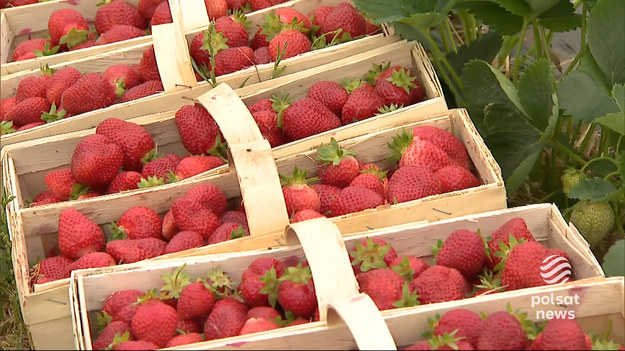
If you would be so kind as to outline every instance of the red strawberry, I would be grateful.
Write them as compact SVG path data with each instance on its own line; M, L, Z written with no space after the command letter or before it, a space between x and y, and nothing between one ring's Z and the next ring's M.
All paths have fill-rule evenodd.
M278 291L278 301L283 309L287 311L291 311L294 315L303 318L311 318L317 308L317 300L313 283L310 267L303 267L300 262L296 267L287 267L285 273L279 278L280 284Z
M463 299L468 290L469 285L460 272L452 268L437 265L429 268L421 274L410 283L411 290L416 290L421 304L425 304L457 300Z
M223 215L226 210L226 202L227 200L225 194L217 186L210 184L205 184L201 185L195 186L187 191L185 198L198 202L216 215L219 216Z
M341 148L335 138L331 138L330 144L319 147L317 151L319 160L323 162L323 166L319 169L319 177L322 184L332 185L342 188L347 187L359 173L359 163L355 156L355 152Z
M274 308L267 306L257 306L248 310L247 315L247 319L254 318L263 318L273 320L279 317L281 317L279 312Z
M115 240L111 241L106 244L106 250L117 262L124 263L132 263L147 259L156 257L162 254L167 244L165 241L154 238L143 238L141 239L131 239Z
M167 179L168 172L174 172L181 159L178 155L174 154L169 154L155 159L154 159L145 164L141 172L142 176L146 178L151 177L155 177L163 179Z
M171 240L171 239L174 235L180 231L175 222L172 211L170 209L165 215L163 219L162 233L163 237L167 240Z
M130 25L115 25L110 29L106 32L101 34L96 41L94 45L103 45L122 41L143 36L145 35L145 30L140 29Z
M255 65L265 64L271 62L271 56L270 56L268 47L262 47L255 49L253 53L253 61Z
M25 78L20 81L16 90L16 102L18 104L28 98L39 97L46 98L46 91L51 81L51 75L45 74L40 76L29 76Z
M93 344L93 348L96 350L105 350L108 346L112 344L117 334L120 336L127 332L130 333L130 328L129 324L123 321L111 321L102 331L98 337ZM130 340L135 339L130 336Z
M445 152L431 142L419 138L415 138L404 130L402 133L393 137L393 142L388 145L395 153L389 160L394 161L399 160L399 167L410 166L426 166L430 171L435 172L441 168L451 164L451 160Z
M219 127L212 117L204 107L200 105L185 105L178 110L175 115L175 120L180 136L181 141L186 149L192 154L197 155L209 152L216 149L219 145L220 136Z
M484 248L484 244L480 235L472 231L460 229L452 232L442 245L437 255L436 260L437 265L445 266L450 268L454 268L460 272L469 282L481 272L484 265L486 257Z
M249 318L245 323L241 330L240 329L239 335L243 335L266 331L280 328L280 326L274 322L265 318Z
M92 47L96 45L96 40L94 39L87 39L87 40L81 43L76 45L69 48L69 51L74 51L86 48ZM94 37L95 35L95 33L90 33L88 37L89 38Z
M191 57L196 63L199 68L203 68L204 67L207 71L210 70L210 56L204 42L205 38L204 32L199 32L193 39L189 45L189 53ZM220 43L224 40L219 40L219 37L215 41Z
M79 184L73 178L71 169L67 168L68 169L61 169L50 172L46 174L45 178L45 182L47 187L54 196L60 200L65 201L69 199L72 193L74 186Z
M118 344L113 347L113 350L155 350L159 348L159 346L151 342L142 340L136 340L131 341L125 341Z
M474 312L464 309L454 309L443 314L434 327L434 335L452 334L455 330L457 332L453 335L458 338L464 337L471 345L476 345L479 336L483 329L484 322L480 316Z
M326 16L320 29L320 33L325 34L330 33L335 34L338 29L342 29L341 33L349 33L352 38L364 35L366 28L366 22L364 18L356 9L351 6L337 6ZM325 40L329 43L334 38L334 34Z
M543 332L532 342L531 347L532 350L589 350L593 348L587 348L586 336L577 322L573 319L550 319L547 323Z
M228 16L228 4L226 0L204 0L208 16L210 20L214 20L219 18L223 16Z
M230 223L226 222L217 227L213 233L208 237L207 244L214 244L228 240L240 238L249 235L247 228L242 225L238 223Z
M102 34L108 31L116 25L129 25L141 29L147 29L146 20L139 13L137 8L123 0L109 0L97 10L95 17L95 27L98 33Z
M212 292L201 282L196 282L188 285L181 290L176 309L180 319L192 319L204 315L208 315L214 306L215 300Z
M471 172L461 165L453 164L441 168L434 173L435 177L441 182L441 192L445 193L474 187L481 185L481 183Z
M273 6L271 0L249 0L249 3L253 11L256 11Z
M215 20L215 30L222 34L223 38L227 39L227 46L231 48L239 47L243 47L248 45L249 35L244 25L241 20L227 16L223 16L225 17L220 17Z
M98 134L86 136L76 147L72 156L71 168L75 180L81 184L94 188L105 186L116 176L123 163L124 159L123 152L121 148L106 137Z
M559 250L549 249L535 241L530 241L518 245L512 248L507 257L501 276L501 280L502 286L505 286L507 290L513 290L550 284L541 276L541 266L546 258L552 255L556 255L563 256L568 259L565 253Z
M189 156L184 158L183 158L177 166L175 172L175 180L182 180L221 166L225 164L222 158L211 156Z
M304 170L299 170L296 165L294 169L291 177L280 175L283 185L282 189L287 211L290 217L300 210L309 209L319 211L321 204L319 197L315 191L308 184L306 178L307 172Z
M50 35L52 43L55 45L61 44L61 48L65 49L65 48L74 46L87 40L89 29L87 22L80 12L71 8L63 8L54 11L50 14L48 22L48 31Z
M528 345L528 339L518 319L513 315L504 311L500 311L492 314L487 317L483 324L482 332L480 334L476 345L478 350L525 350Z
M344 88L339 84L332 81L317 81L308 89L307 97L318 100L331 111L338 116L340 116L343 108L349 96L345 88Z
M388 268L391 262L392 262L397 258L397 254L394 248L382 239L366 237L368 238L359 239L355 244L355 250L349 252L351 258L353 258L352 265L357 276L360 272L365 272L375 268Z
M351 187L361 187L369 189L379 194L382 198L386 198L386 186L387 184L386 171L381 171L373 169L368 170L361 170L359 174L352 181L349 185Z
M251 113L260 130L261 134L264 138L268 140L272 148L279 146L286 143L287 139L283 133L282 129L278 127L278 113L273 110L263 110Z
M124 93L121 98L121 102L127 102L136 100L159 93L164 91L164 89L161 80L150 80L131 88Z
M247 218L244 212L238 211L226 211L220 218L221 223L231 222L234 223L238 223L242 225L247 228L248 227Z
M324 215L318 212L313 210L306 209L298 212L293 215L291 219L291 223L294 223L303 221L316 218L325 217Z
M38 53L42 55L50 55L56 53L59 48L51 44L51 39L32 39L24 41L18 44L13 53L11 61L19 61L23 60L36 58Z
M178 335L169 340L166 345L167 348L172 347L190 344L196 343L204 341L202 334L196 333L186 333L184 334Z
M151 300L138 308L132 319L131 326L132 334L139 339L151 342L160 347L164 347L171 338L175 336L178 319L176 312L174 308L160 301Z
M101 267L106 267L111 266L116 264L116 261L108 253L104 252L93 252L84 255L72 263L69 267L70 271L81 269L85 269Z
M141 84L141 77L138 71L133 67L129 65L125 64L116 64L108 67L103 74L106 79L111 85L116 86L124 89L124 91ZM119 83L123 78L123 86Z
M128 289L130 290L123 290L117 291L108 296L104 303L102 310L108 314L115 319L120 311L125 308L137 302L139 298L145 295L145 293L138 290Z
M153 15L151 18L150 25L152 26L161 24L172 23L173 21L168 1L163 1L158 5L154 11Z
M104 136L117 145L122 149L124 156L124 161L123 166L126 171L141 171L143 167L143 159L149 157L151 152L155 147L155 143L151 134L144 128L138 124L115 118L107 118L99 124L96 129L96 133Z
M273 108L273 102L269 99L261 99L250 105L248 107L249 110L252 114L259 111L265 111L265 110L277 112Z
M234 336L238 335L246 321L247 309L244 304L232 298L226 298L217 301L214 306L213 309L206 320L204 331L206 340L211 340Z
M191 231L184 231L177 233L171 238L164 251L163 254L167 254L171 253L204 246L205 242L203 237L199 233Z
M276 61L280 52L282 53L281 58L284 59L292 57L311 51L311 41L301 32L294 29L288 29L281 32L271 39L269 46L269 51L272 61Z
M263 257L256 259L250 264L246 270L242 275L241 282L252 276L258 276L263 275L272 268L276 271L277 278L278 277L285 273L285 268L284 264L280 261L272 257Z
M361 187L354 187L350 186L343 189L337 200L331 205L332 216L339 216L362 211L366 209L372 209L384 204L384 198L374 191L370 189Z
M70 276L70 265L72 264L72 260L70 258L63 256L55 256L43 259L36 267L36 274L37 282L43 279L46 279L46 281L52 281L71 277Z
M335 7L333 6L321 6L314 9L309 13L309 17L313 26L316 26L321 27L325 21L325 20L329 14L333 11Z
M41 118L42 114L50 110L50 105L45 98L39 97L30 97L32 98L27 98L15 105L6 115L5 119L9 121L13 121L14 125L19 126L37 122L41 122Z
M252 49L246 46L239 47L231 47L218 52L215 57L215 75L219 76L238 71L254 64L253 58L254 54Z
M321 204L320 209L317 211L323 214L328 214L328 212L331 212L332 203L338 199L342 189L334 186L322 184L312 184L311 186L319 196Z
M46 122L41 121L39 122L35 122L26 124L22 126L17 129L18 132L21 131L30 129L46 124Z
M59 218L58 242L60 251L66 256L72 259L77 259L86 254L92 252L100 251L104 248L105 242L105 237L101 228L93 221L85 215L78 211L72 208L67 208L62 211Z
M267 35L263 32L263 28L258 28L253 37L251 42L249 46L255 51L259 49L259 48L266 47L268 48L269 44L269 41ZM270 56L268 60L271 60Z
M406 281L411 281L422 273L429 268L428 264L422 260L414 256L410 255L406 255L404 256L398 256L390 262L388 264L389 268L395 271L401 275Z
M385 105L390 106L394 104L398 106L407 106L418 102L422 100L424 95L423 91L419 83L409 70L399 66L394 66L389 68L380 75L377 81L375 88L376 92L384 101Z
M470 161L469 156L465 147L459 139L449 132L440 128L432 126L418 126L413 129L413 137L418 138L423 140L427 140L445 152L450 158L452 162L463 166L469 170L471 161Z
M139 66L139 72L143 81L145 82L147 81L156 80L160 81L161 79L156 60L156 58L153 45L149 47L149 48L145 50L140 61Z
M50 104L54 103L56 106L60 106L62 94L77 81L82 77L82 73L76 69L68 66L58 70L54 72L51 78L48 86L46 92L45 96Z
M432 350L432 346L430 345L428 341L422 341L415 343L401 349L404 350Z
M340 119L317 100L307 98L303 98L289 105L284 112L283 127L284 133L292 140L297 140L337 128L341 126Z
M501 258L496 255L497 252L501 251L501 242L506 246L510 245L509 239L511 234L517 241L525 240L526 241L535 241L534 237L527 227L525 222L520 216L509 220L490 234L491 240L488 241L488 245L490 254L487 258L486 264L492 271L501 262Z
M162 235L161 231L162 225L162 220L156 212L150 208L143 206L135 206L122 213L117 222L113 227L112 232L119 238L137 239L146 238L153 238L162 239Z
M389 180L387 194L386 198L388 202L392 204L406 202L441 193L441 188L440 183L430 170L424 166L404 166L395 171Z
M138 6L138 12L146 19L151 19L157 7L161 4L165 2L166 4L167 0L139 0L138 3L137 8Z
M258 259L251 264L242 275L241 283L238 288L246 304L251 307L264 306L270 306L275 307L278 299L278 289L280 284L279 279L284 273L284 267L282 263L276 260L266 258L263 262Z
M395 303L402 300L402 291L405 281L400 274L392 270L383 268L379 268L364 272L358 275L357 278L360 289L360 291L369 295L375 303L379 310L383 310L395 308Z
M182 331L186 333L199 333L200 329L198 323L194 320L189 320L179 319L179 322L177 326L177 330Z
M370 84L364 83L350 93L350 94L342 109L341 118L343 124L348 124L367 119L374 116L384 105L383 99L376 93L374 88Z
M16 98L15 96L11 96L0 100L0 116L2 121L7 121L6 116L9 110L11 110L16 104Z
M61 97L61 106L70 114L75 115L107 107L111 105L116 97L115 89L100 73L87 73L75 82L72 86L65 90Z
M107 189L106 193L109 194L118 193L123 191L136 189L140 188L138 184L142 181L143 176L140 173L132 171L125 171L117 174L110 183Z
M219 218L211 211L207 209L201 204L195 201L185 198L179 198L174 201L171 207L171 210L176 224L178 228L183 231L194 231L200 234L206 240L215 230L220 224Z

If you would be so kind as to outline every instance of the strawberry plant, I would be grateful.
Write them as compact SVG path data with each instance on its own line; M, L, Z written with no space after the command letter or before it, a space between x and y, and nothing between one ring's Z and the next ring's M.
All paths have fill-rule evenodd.
M476 126L501 167L505 180L510 205L545 202L556 203L590 243L600 261L613 243L625 236L625 66L625 55L622 50L614 50L625 46L622 19L625 15L625 3L618 0L578 1L558 0L541 1L525 0L454 1L354 0L361 11L374 18L373 23L389 22L404 38L420 41L429 51L434 65L447 91L448 104L468 109ZM573 30L580 27L580 50L565 70L550 48L558 33ZM619 269L613 264L606 265L606 274L624 275L622 242L609 253L610 262L620 262Z

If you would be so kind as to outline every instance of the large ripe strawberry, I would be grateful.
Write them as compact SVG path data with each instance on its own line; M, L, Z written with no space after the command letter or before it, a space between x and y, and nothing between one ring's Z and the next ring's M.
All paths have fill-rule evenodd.
M127 102L139 99L159 93L164 91L164 89L161 80L150 80L131 88L124 93L121 98L121 102Z
M447 154L437 146L426 140L415 137L403 130L402 133L393 137L393 142L387 145L393 150L394 154L388 159L391 161L399 161L399 167L410 166L426 166L431 172L435 172L439 169L450 164L451 160Z
M53 102L57 107L60 106L62 94L77 81L82 77L82 73L76 69L68 66L60 69L53 73L46 91L45 97L51 105Z
M278 291L278 301L281 307L286 311L290 311L296 316L303 318L311 318L317 308L317 300L313 283L310 267L303 267L300 262L296 267L287 267L285 273L279 278L280 284Z
M144 165L141 173L144 178L153 177L160 178L164 180L167 179L168 172L174 172L181 159L178 155L174 154L169 154L162 157L159 157L150 161Z
M180 139L186 150L195 155L206 153L216 149L219 145L220 137L219 127L207 110L202 105L185 105L178 110L175 115L175 120L178 131L180 135Z
M106 191L107 194L111 194L120 192L128 190L138 189L139 185L142 181L143 177L141 173L136 172L132 171L125 171L117 174L109 184Z
M351 263L356 275L376 268L388 268L391 262L393 262L398 256L394 248L382 239L367 237L368 238L359 239L355 244L355 250L349 252L350 257L353 259Z
M528 345L528 340L520 322L515 316L508 312L504 311L500 311L492 314L487 317L483 324L482 332L480 334L476 345L478 350L525 350Z
M410 283L410 288L416 291L419 296L419 301L423 304L442 302L463 299L468 291L469 285L460 272L455 269L437 265L429 268L421 274Z
M464 309L453 309L443 314L436 323L434 329L434 335L439 335L450 334L456 331L454 336L459 338L464 337L472 345L476 345L479 336L482 331L484 322L480 316L474 312Z
M319 6L314 9L309 13L309 16L313 29L315 35L317 30L318 31L325 21L328 15L334 10L335 6Z
M205 42L210 40L206 38L210 38L209 31L203 31L195 35L195 36L189 45L189 53L191 57L195 62L199 69L204 69L206 72L210 70L210 56ZM218 44L222 44L223 39L216 36L211 43Z
M247 309L244 304L233 298L226 298L217 301L214 306L205 323L204 332L206 340L211 340L234 336L238 335L247 319Z
M397 307L399 307L394 304L402 299L402 291L405 281L400 274L393 270L382 268L377 268L362 273L357 276L357 279L360 291L369 295L375 303L379 310L391 309Z
M535 241L534 237L527 227L527 225L523 218L516 217L509 220L490 234L491 239L487 242L489 250L486 263L489 269L493 270L501 261L501 257L498 257L497 252L501 252L502 243L504 247L510 247L510 236L514 237L517 242L523 241Z
M322 184L312 184L311 186L315 191L318 195L320 200L320 207L318 212L326 215L331 213L332 203L338 199L342 189L334 186Z
M118 42L135 38L145 35L145 30L140 29L130 25L115 25L110 29L106 32L101 34L96 41L94 45L103 45Z
M6 121L12 121L14 126L20 126L41 121L42 114L50 110L50 105L45 98L39 97L30 97L16 104L12 109L8 111L5 117Z
M332 185L342 188L346 187L358 176L360 169L359 161L355 157L356 153L347 149L341 148L335 138L331 138L330 144L324 145L317 149L317 155L319 159L323 164L319 171L319 177L322 184Z
M137 8L123 0L108 0L103 2L104 3L97 11L95 17L95 27L98 33L102 34L108 31L116 25L130 25L140 29L147 29L147 24L146 19L141 16Z
M161 79L155 55L154 46L152 45L145 50L139 63L139 72L143 81L159 80L160 82Z
M226 222L217 227L213 233L208 237L207 242L208 245L214 244L225 241L244 237L245 236L249 236L248 228L238 223L230 223Z
M384 204L384 198L376 192L368 188L353 186L348 186L342 190L337 200L332 204L331 208L332 216L339 216L351 213L354 213L362 211L366 209L372 209Z
M377 81L375 89L377 93L384 101L385 105L390 106L394 104L398 106L407 106L418 102L422 100L424 95L423 91L419 83L409 70L399 66L394 66L389 68L381 74Z
M143 159L148 159L150 153L155 147L155 143L151 134L144 128L137 124L116 118L107 118L98 125L96 129L96 134L103 135L122 149L124 157L124 161L123 166L125 171L141 171L143 167Z
M147 259L153 258L161 255L165 249L167 243L163 240L149 237L151 238L114 240L106 243L106 250L118 263L132 263Z
M245 213L240 211L236 211L230 210L224 213L220 218L221 223L231 222L232 223L238 223L242 225L246 228L248 228L247 218Z
M480 235L472 231L461 229L454 231L447 237L438 251L436 259L437 264L458 270L469 282L474 279L482 270L485 263L486 256L484 248L484 244Z
M212 184L204 184L195 186L187 191L184 197L197 202L218 216L222 216L226 210L226 197L222 190Z
M64 256L52 256L54 257L45 258L35 266L35 272L36 283L47 282L67 278L69 278L71 270L69 268L73 261L69 258Z
M162 239L162 219L155 211L150 208L143 206L135 206L122 213L116 223L112 227L112 231L116 238L140 239L141 238L153 238Z
M207 13L210 20L215 20L221 17L228 15L228 4L226 0L204 0L206 8Z
M138 11L145 19L149 19L152 18L157 7L164 2L167 3L167 0L139 0L137 6Z
M38 76L29 76L21 80L18 85L16 91L16 102L19 103L23 101L28 98L39 97L46 98L46 92L49 85L51 81L51 77L52 73L49 71L41 71L45 74Z
M229 16L224 16L215 20L215 30L222 34L223 38L227 39L226 43L228 47L232 48L237 47L248 46L249 35L245 27L245 16L235 16L234 18Z
M162 233L163 237L167 240L171 240L171 239L174 235L180 231L175 222L171 208L165 215L163 218Z
M58 46L51 45L51 39L31 39L22 42L14 49L11 61L19 61L36 58L40 56L45 56L52 55L59 50Z
M61 97L61 106L70 114L75 115L107 107L112 104L116 96L115 88L99 73L87 73L76 81L72 86L65 90Z
M244 281L249 278L254 276L258 277L264 275L268 271L273 268L275 271L278 278L285 272L285 267L284 263L272 257L262 257L256 259L250 263L248 267L244 272L241 277L241 281Z
M124 158L122 149L116 144L103 135L98 134L94 134L86 137L78 144L74 150L72 157L71 167L74 178L78 183L83 184L92 188L98 188L108 185L117 174L123 164Z
M258 28L253 37L251 41L249 46L255 51L259 49L259 48L266 47L268 48L269 44L268 36L264 33L263 32L263 28Z
M244 325L239 333L239 335L251 334L280 328L280 326L273 321L265 318L258 318L254 317L248 319Z
M247 317L248 319L253 318L257 318L276 319L277 317L281 317L280 312L279 312L274 308L267 306L258 306L256 307L250 308L247 313Z
M174 173L173 180L181 180L189 178L196 175L218 167L224 165L225 163L223 159L219 157L213 156L189 156L182 159L178 164Z
M71 169L67 168L52 171L47 173L44 180L48 189L54 196L60 200L65 201L69 199L74 189L74 186L78 184L73 177Z
M130 325L123 321L113 321L104 328L98 337L93 344L93 348L96 350L105 350L110 345L114 342L116 335L120 336L127 332L130 333ZM129 336L129 340L135 340L130 335Z
M320 34L330 34L326 41L331 42L340 28L341 31L338 37L342 38L343 33L348 33L352 38L364 35L366 28L366 22L364 18L356 9L351 6L336 6L324 19L320 29Z
M180 319L191 319L205 315L208 315L211 311L214 305L215 301L212 291L206 287L204 283L200 281L192 283L184 287L180 293L176 309Z
M239 47L232 47L219 51L215 56L215 75L219 76L238 71L251 66L254 64L253 58L254 54L253 50L247 46L241 46Z
M34 207L53 203L57 203L61 201L53 195L50 191L42 191L36 196L35 197L29 207Z
M255 307L270 306L275 308L278 300L278 290L280 283L279 279L284 272L284 268L281 262L276 261L275 265L265 265L257 269L253 268L249 268L243 273L241 282L238 288L247 306Z
M532 342L531 347L532 350L589 350L593 348L587 348L586 337L578 322L573 319L550 319L547 323L542 333Z
M382 171L377 168L370 168L362 170L362 168L359 174L350 182L349 186L356 186L360 187L367 188L374 191L384 198L382 199L386 198L386 189L388 182L388 180L386 176L387 172L386 171Z
M269 53L273 61L277 61L279 54L282 59L293 57L311 51L311 42L308 37L298 30L292 29L287 29L282 31L270 40L269 45Z
M154 300L150 300L139 307L132 319L131 326L132 334L139 339L151 342L160 347L164 347L170 339L176 335L176 328L178 321L176 310L172 307L160 301Z
M330 130L335 129L341 126L340 119L320 102L316 100L308 98L303 98L292 103L284 112L283 124L282 127L286 136L293 140L297 140L301 139Z
M404 166L395 171L389 180L386 200L392 204L406 202L441 193L441 186L439 181L429 169L424 166Z
M14 95L0 100L0 120L2 121L6 121L6 115L10 109L11 110L16 104L16 98Z
M106 239L102 230L94 221L82 213L72 208L67 208L62 211L59 216L58 242L59 248L63 255L73 259L77 259L86 254L92 252L101 251L104 247Z
M169 340L167 344L166 343L166 348L184 345L196 343L204 341L203 335L196 332L192 332L190 333L186 333L178 335Z
M204 246L205 242L204 238L198 233L193 231L183 231L177 233L171 238L164 251L163 254L167 254L171 253Z
M479 179L463 166L456 164L450 164L439 169L434 173L435 177L441 182L441 192L445 193L475 187L481 185L481 183Z
M291 223L295 223L308 220L311 219L325 217L324 215L316 211L307 209L295 213L291 218Z
M308 185L308 181L306 180L307 172L304 170L300 170L295 166L291 177L280 175L283 185L282 189L287 211L290 217L300 210L309 209L319 211L321 205L319 197L315 191Z
M422 260L414 256L410 255L406 255L404 256L398 256L390 262L388 263L388 267L393 270L400 274L406 281L411 281L422 273L429 268L429 265Z
M92 252L84 255L72 263L69 267L70 271L93 268L102 267L106 267L116 265L116 261L112 256L105 252Z
M270 0L249 0L250 7L251 7L253 11L256 11L273 6L273 5Z
M150 26L158 25L161 24L172 23L173 21L168 1L163 1L155 9L150 21Z
M341 119L343 124L348 124L367 119L374 116L384 105L384 101L375 91L374 87L367 83L363 83L351 92L342 109L341 114Z
M317 81L309 89L306 97L314 99L319 101L337 116L341 116L343 107L348 99L349 95L344 87L337 83L332 81Z
M120 311L128 306L133 304L137 302L139 298L145 295L145 293L138 290L131 289L127 290L121 290L113 292L112 294L108 296L103 305L102 310L115 319Z
M502 286L505 286L507 290L513 290L525 288L546 285L550 284L541 275L541 266L546 258L552 255L559 255L569 259L561 250L550 249L535 241L529 241L512 247L504 262L504 267L501 274L501 280ZM550 278L558 278L557 274ZM552 283L558 283L558 281Z
M272 148L279 146L286 143L287 139L284 134L282 130L278 125L278 113L272 110L263 110L261 111L252 112L252 116L257 124L262 135L270 144Z
M197 232L206 240L215 230L220 224L219 218L211 211L198 202L185 198L179 198L174 201L171 207L171 210L177 227L184 231L188 230Z
M48 21L48 30L52 42L55 46L61 44L61 48L64 49L71 47L86 41L89 30L87 22L80 12L71 8L63 8L53 11L50 15Z
M413 129L412 133L415 138L419 138L423 140L427 140L441 149L449 156L453 163L461 165L468 169L471 167L471 162L467 151L463 143L455 136L446 130L432 126L418 126Z

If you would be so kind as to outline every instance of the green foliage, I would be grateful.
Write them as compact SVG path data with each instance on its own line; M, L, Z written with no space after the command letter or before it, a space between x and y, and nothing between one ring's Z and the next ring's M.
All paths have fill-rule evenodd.
M625 275L625 239L618 240L614 245L613 244L607 253L604 258L604 262L602 267L604 271L607 276L621 276Z

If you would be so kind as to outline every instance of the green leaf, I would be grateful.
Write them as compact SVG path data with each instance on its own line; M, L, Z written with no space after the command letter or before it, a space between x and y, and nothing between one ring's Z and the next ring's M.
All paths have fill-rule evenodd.
M592 163L586 167L591 171L594 176L604 177L609 174L613 172L617 171L617 166L612 159L597 158L592 160Z
M625 179L625 152L622 152L617 160L618 164L618 168L622 178Z
M625 84L615 84L612 89L611 95L613 99L614 99L618 106L621 111L625 111Z
M442 14L434 12L430 12L426 13L420 13L414 14L408 18L400 20L400 22L407 24L422 31L426 31L433 27L438 25L445 21L447 17L446 14Z
M501 48L498 54L498 66L502 66L507 57L509 56L512 51L518 44L520 37L515 35L511 36L505 35L502 43Z
M543 130L547 127L549 118L552 114L553 101L552 96L555 91L554 82L555 81L551 64L547 59L541 59L531 64L520 77L518 84L518 92L519 98L529 117L533 125L539 129Z
M482 60L486 62L492 62L499 51L502 43L502 39L500 34L494 31L490 31L468 45L464 45L458 48L458 52L449 52L446 57L456 73L460 76L465 64L471 60L476 59Z
M609 128L622 135L625 135L625 112L622 111L617 113L611 113L597 119L596 122L600 123L603 126Z
M555 6L560 0L525 0L529 5L531 9L533 14L537 15L543 13L548 10Z
M472 14L493 30L504 35L515 35L521 31L523 24L523 18L510 12L504 8L495 3L484 1L468 1L458 5L458 7L465 8Z
M573 30L581 26L581 15L575 13L575 9L571 1L567 0L560 0L555 6L543 13L538 18L538 23L546 28L556 32L563 32Z
M534 167L541 153L541 150L537 150L519 164L506 179L505 185L506 191L508 197L512 197L523 183L526 181L528 176Z
M531 14L531 9L527 3L523 0L495 0L493 1L510 12L518 16L523 17Z
M411 26L405 23L399 22L394 22L393 26L396 32L401 38L406 39L412 41L417 41L421 43L427 50L432 50L432 47L427 37L425 32Z
M623 263L625 260L625 239L622 239L615 242L610 248L606 254L604 258L604 262L602 266L606 276L621 276L625 275L625 266Z
M589 47L598 64L611 86L617 83L625 83L625 27L623 24L623 18L625 18L625 1L621 0L603 0L597 2L590 12L587 31Z
M375 18L374 23L394 22L411 16L412 13L416 12L415 5L409 0L355 0L354 3L357 8L369 16Z
M572 187L568 195L570 198L583 200L598 201L602 200L607 196L617 191L615 185L611 182L598 177L591 178L580 181L579 183Z

